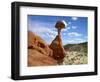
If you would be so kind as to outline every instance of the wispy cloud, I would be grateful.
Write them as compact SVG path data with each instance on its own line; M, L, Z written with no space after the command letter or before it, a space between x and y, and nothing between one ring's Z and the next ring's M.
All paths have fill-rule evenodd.
M72 38L74 39L70 38L66 40L63 40L64 45L69 44L76 44L86 42L87 40L80 38Z
M46 40L47 40L48 44L50 44L50 41L54 39L57 34L57 31L53 29L57 29L56 28L52 28L48 27L53 25L51 25L43 22L37 21L29 20L28 27L29 30L40 36L42 36L40 37Z
M67 33L63 33L64 37L66 34Z
M68 25L72 24L70 23L72 22L68 22Z
M72 20L75 21L79 18L76 17L72 17Z
M66 26L65 28L61 30L61 36L63 44L71 43L69 44L76 43L80 43L86 41L88 41L87 34L87 25L88 27L87 22L87 18L81 17L75 17L77 16L73 17L69 16L64 17L60 16L29 16L28 21L28 30L29 30L33 32L37 35L38 35L43 39L49 44L53 41L57 34L57 29L55 27L56 22L59 20L64 20L66 22ZM81 20L81 22L79 21L77 20Z
M76 29L78 27L76 26L72 26L72 29Z
M64 32L70 29L70 27L64 27L66 28L62 29L62 32Z
M67 42L72 43L81 43L86 41L83 39L77 38L75 39L70 40Z
M71 32L67 34L69 35L67 36L74 37L82 36L82 34L75 32Z

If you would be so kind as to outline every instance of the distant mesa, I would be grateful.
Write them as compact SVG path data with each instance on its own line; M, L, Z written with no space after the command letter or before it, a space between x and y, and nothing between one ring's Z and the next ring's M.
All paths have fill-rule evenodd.
M66 44L64 47L65 51L77 51L86 52L87 54L87 48L88 42L82 42L84 43L72 44Z

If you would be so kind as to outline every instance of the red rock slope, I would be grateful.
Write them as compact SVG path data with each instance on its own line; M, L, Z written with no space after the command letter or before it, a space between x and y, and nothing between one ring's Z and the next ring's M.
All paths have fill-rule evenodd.
M50 57L53 55L53 51L49 48L45 41L40 37L36 35L32 32L29 31L28 34L28 66L42 66L53 65L57 65L57 61L54 59Z

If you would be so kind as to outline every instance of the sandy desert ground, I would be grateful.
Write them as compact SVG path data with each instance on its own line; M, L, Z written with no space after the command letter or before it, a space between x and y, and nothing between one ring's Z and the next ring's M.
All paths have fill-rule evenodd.
M83 64L87 64L88 63L87 59L88 61L87 57L88 59L87 54L87 53L75 51L67 51L66 54L66 56L65 56L63 64L66 65L74 65Z

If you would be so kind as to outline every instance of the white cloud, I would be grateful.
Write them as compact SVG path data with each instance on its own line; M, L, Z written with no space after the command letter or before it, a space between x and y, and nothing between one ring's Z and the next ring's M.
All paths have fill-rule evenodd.
M69 44L76 44L86 42L87 40L80 38L72 38L64 40L63 41L64 45Z
M72 29L76 29L78 27L76 26L72 26Z
M54 35L52 32L48 32L44 34L47 34L44 36L47 36L53 39L54 39L57 34L55 33Z
M67 36L74 37L82 36L83 35L76 32L71 32L67 34L69 35Z
M86 41L83 39L77 38L75 39L70 40L67 42L72 43L82 43Z
M75 21L79 18L76 17L72 17L72 20Z
M63 32L67 31L67 30L71 28L69 27L64 27L66 28L62 29Z
M70 29L70 27L67 27L67 29Z
M38 35L42 38L48 42L46 43L50 44L50 40L51 42L55 37L57 35L57 31L55 29L57 28L54 28L50 27L52 28L48 27L52 25L48 25L47 23L36 21L31 21L33 20L29 21L28 28L28 30L33 32L37 35Z
M70 23L72 22L68 22L68 25L72 24Z
M66 35L66 33L63 33L63 35Z
M61 30L64 31L62 32L69 30L66 28Z

